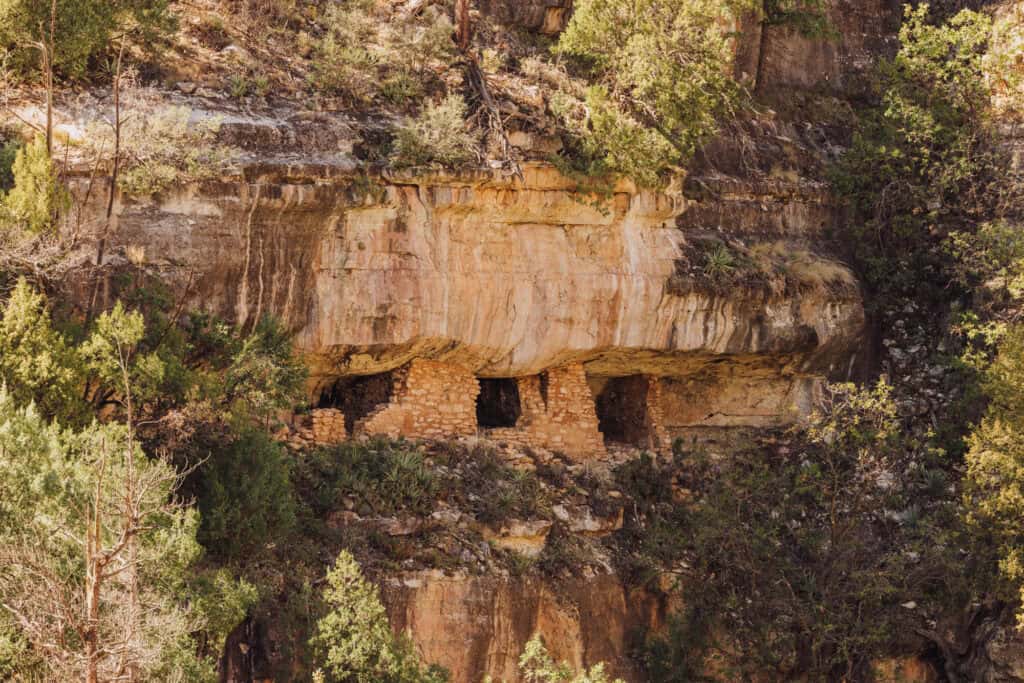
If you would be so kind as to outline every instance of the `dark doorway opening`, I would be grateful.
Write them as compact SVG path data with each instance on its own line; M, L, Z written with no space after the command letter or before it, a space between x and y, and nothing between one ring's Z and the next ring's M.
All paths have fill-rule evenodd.
M600 429L606 441L628 444L640 447L648 447L649 431L647 400L648 380L642 375L610 378L596 399L596 411Z
M322 390L317 408L335 408L344 412L346 428L351 435L356 422L370 414L375 408L390 401L392 395L394 378L392 371L379 374L339 378Z
M521 414L521 407L518 386L515 380L511 378L503 378L497 379L483 378L479 380L480 390L476 407L478 426L482 428L506 428L515 426Z

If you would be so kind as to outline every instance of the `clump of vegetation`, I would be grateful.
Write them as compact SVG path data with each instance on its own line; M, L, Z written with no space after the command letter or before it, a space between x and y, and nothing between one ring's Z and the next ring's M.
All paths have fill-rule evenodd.
M826 12L828 5L826 0L765 0L762 9L764 24L771 26L786 26L794 28L797 32L806 37L815 38L828 37L834 33L834 28L830 23Z
M726 69L731 59L730 39L727 28L742 3L731 4L701 0L645 1L625 4L608 0L587 0L576 3L571 21L557 43L556 52L575 60L577 72L588 79L590 86L560 91L551 103L572 136L587 175L599 177L610 174L627 176L645 185L657 185L665 172L688 161L700 144L716 130L718 118L729 111L740 91Z
M522 519L550 518L550 496L534 472L518 470L505 463L497 452L490 447L479 446L471 449L456 448L445 455L439 455L451 471L451 494L457 496L460 507L471 510L480 522L493 523L513 518Z
M986 75L991 81L994 109L996 114L1002 117L1020 119L1024 114L1024 36L1024 14L1018 10L1006 13L995 21L984 65Z
M355 500L356 509L368 514L387 515L399 512L410 514L427 515L432 511L441 488L439 476L425 463L423 450L408 442L377 439L367 443L347 442L310 452L305 456L300 475L302 488L314 493L311 503L318 514L325 514L338 508L345 497Z
M1000 339L997 358L984 373L984 388L991 399L984 418L969 437L969 450L966 456L968 466L966 500L969 512L969 520L978 537L991 538L998 550L1000 571L1006 582L1007 599L1024 599L1024 526L1021 522L1021 512L1024 508L1022 465L1024 461L1024 414L1020 406L1021 391L1024 386L1024 327L1013 325ZM1018 622L1024 626L1024 618L1018 610Z
M675 293L685 293L697 286L710 288L715 291L725 292L740 288L759 290L778 295L812 291L836 295L857 291L858 285L851 271L839 262L812 252L802 245L784 242L764 242L748 247L739 243L706 238L695 240L684 249L684 258L678 261L670 286Z
M880 299L911 295L921 302L933 301L949 280L948 263L942 240L951 232L984 217L1000 199L1000 190L991 184L998 178L992 148L987 141L992 131L988 105L990 93L984 71L984 60L992 23L987 15L965 10L943 25L928 22L928 5L908 9L900 34L901 47L894 59L880 67L880 106L864 113L850 149L832 173L836 189L847 200L857 219L849 226L849 238L859 271Z
M231 149L217 143L220 121L216 117L193 122L191 109L184 106L168 106L154 109L143 104L125 111L121 135L121 166L118 182L119 188L128 195L147 196L160 193L175 185L201 181L215 177L232 155ZM114 148L111 129L104 127L95 127L91 132L89 140L91 149L98 155L110 155Z
M0 196L0 208L11 227L20 232L36 235L55 229L58 216L70 206L70 197L60 180L58 171L47 150L45 141L40 135L30 143L18 149L11 167L13 186L7 194Z
M145 334L142 315L119 306L97 317L78 353L71 353L50 325L41 300L21 282L6 307L5 365L15 368L36 359L8 354L31 354L47 361L45 372L63 384L88 372L115 390L126 421L63 429L32 405L19 405L7 388L0 389L0 403L5 422L0 425L0 480L1 600L5 609L0 615L0 671L44 679L93 680L115 677L120 669L135 671L140 678L204 681L213 675L215 653L203 648L197 638L205 633L219 643L256 598L252 586L197 569L201 548L197 542L198 514L175 497L182 477L166 459L146 457L137 439L137 407L163 372L159 357L139 350ZM71 412L78 401L58 390L46 394L48 408L63 397L70 405L51 408L55 414ZM15 371L11 376L15 388L32 390L36 378ZM51 354L39 353L41 343L52 344Z
M718 243L711 249L705 252L705 255L703 267L704 273L708 278L714 281L726 281L737 269L739 260L735 254L729 247L722 243Z
M434 163L449 167L457 167L475 158L476 142L473 135L467 128L465 103L461 96L450 95L439 102L428 104L418 116L407 121L396 132L392 157L393 165L400 167L422 166Z
M0 385L4 386L12 400L21 405L33 404L46 416L58 417L67 424L77 422L83 414L83 406L78 403L84 376L83 368L76 352L67 343L63 336L54 329L45 297L31 288L25 279L20 278L4 306L0 326Z
M453 55L452 26L445 13L429 7L420 17L408 16L384 17L371 0L348 0L329 7L325 20L326 31L316 50L314 83L321 90L346 97L355 102L367 103L379 96L397 104L422 97L426 86L436 78L430 71L431 66L448 62Z
M9 141L0 146L0 194L9 191L14 185L13 166L22 145L15 141Z
M174 25L173 17L168 10L168 0L58 0L55 4L56 13L51 17L52 0L4 0L0 5L0 56L5 57L4 62L26 73L40 62L42 53L36 45L45 45L47 53L52 46L54 70L67 78L78 79L87 75L110 49L115 37L127 33L145 45L171 30Z
M443 683L449 679L445 669L432 665L425 667L420 662L411 643L407 639L395 636L389 625L386 612L380 600L378 588L363 577L357 562L349 552L343 550L327 575L323 598L329 609L328 613L319 620L311 644L318 654L323 667L319 675L323 680L360 683Z
M202 520L198 539L219 559L237 559L289 535L296 521L295 503L290 476L290 460L283 445L274 441L261 429L244 426L234 432L212 439L205 450L209 453L195 482L198 489L197 504ZM199 437L207 441L212 434L204 434ZM218 431L210 427L208 431L217 436Z
M532 683L625 683L620 679L612 679L606 674L604 663L599 663L588 669L577 672L565 663L556 663L549 654L539 634L535 634L526 645L519 661L519 667L525 681Z
M897 647L922 614L941 613L951 595L962 596L963 578L956 528L956 506L945 485L933 483L945 466L945 454L905 443L888 385L880 383L870 390L843 385L829 387L822 409L787 440L714 462L695 463L702 472L691 477L695 503L677 514L674 544L684 582L702 586L691 596L676 635L687 634L687 639L671 642L657 659L655 680L673 680L713 651L738 678L759 671L777 671L786 678L803 676L817 680L862 676L872 660ZM707 648L701 655L692 652L695 645Z

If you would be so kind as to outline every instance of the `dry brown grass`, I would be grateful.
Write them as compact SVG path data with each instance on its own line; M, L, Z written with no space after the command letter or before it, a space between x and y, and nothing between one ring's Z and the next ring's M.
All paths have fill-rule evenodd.
M857 282L851 271L838 261L816 254L804 248L783 242L769 242L756 245L749 249L749 255L759 270L765 273L777 273L784 277L790 287L795 286L799 289L826 292L834 292L856 290Z

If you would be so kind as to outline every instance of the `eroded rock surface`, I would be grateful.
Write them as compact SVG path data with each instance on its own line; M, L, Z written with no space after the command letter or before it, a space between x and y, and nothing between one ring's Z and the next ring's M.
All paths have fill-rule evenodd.
M628 590L612 575L600 575L560 581L556 586L533 580L490 577L446 576L438 572L424 572L392 578L382 588L394 629L417 633L416 644L426 661L441 663L451 671L451 681L478 681L488 674L496 681L519 681L518 658L534 633L541 633L553 657L579 668L600 661L606 662L608 673L636 683L644 680L630 662L626 648L629 634L641 628L657 628L663 621L666 607L660 599L641 590Z

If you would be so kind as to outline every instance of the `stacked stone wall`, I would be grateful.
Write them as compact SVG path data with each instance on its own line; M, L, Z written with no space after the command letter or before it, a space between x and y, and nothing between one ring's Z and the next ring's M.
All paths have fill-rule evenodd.
M345 416L342 411L335 409L314 409L312 413L312 430L314 442L318 444L335 444L343 441L348 437L345 421Z
M416 359L395 373L391 401L376 408L364 418L356 422L353 433L360 434L429 439L444 439L459 436L468 436L477 434L476 399L480 389L476 377L463 367L435 361Z
M594 401L582 364L574 364L549 370L543 374L517 379L520 397L522 413L515 427L489 430L488 437L523 446L558 451L577 459L585 459L603 455L605 451L603 438L599 430Z
M647 377L646 418L648 442L647 447L657 452L668 451L671 447L671 439L666 428L664 408L664 389L661 380L656 377Z

